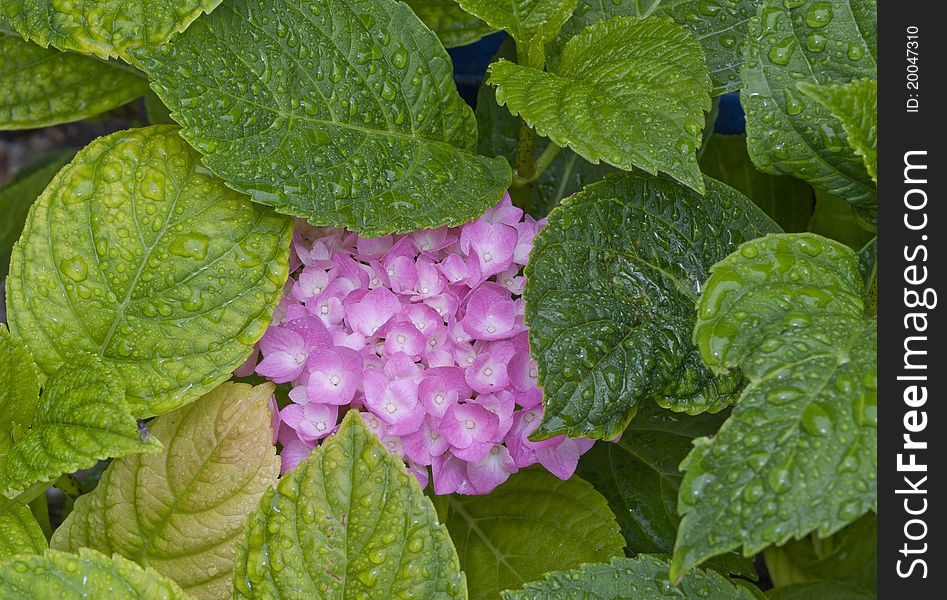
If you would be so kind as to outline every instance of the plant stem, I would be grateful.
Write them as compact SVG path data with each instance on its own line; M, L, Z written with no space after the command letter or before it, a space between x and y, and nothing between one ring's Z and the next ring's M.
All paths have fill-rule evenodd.
M513 186L510 191L511 198L514 204L528 213L531 209L532 182L531 178L535 170L533 158L535 147L535 135L532 129L524 122L520 129L519 140ZM524 183L519 184L520 180Z

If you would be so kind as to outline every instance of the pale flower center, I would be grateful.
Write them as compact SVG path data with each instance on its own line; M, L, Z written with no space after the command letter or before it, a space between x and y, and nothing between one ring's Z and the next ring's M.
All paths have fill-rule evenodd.
M298 352L294 357L294 359L297 365L301 365L305 362L307 357L306 353L302 352Z
M390 402L386 404L385 409L389 414L393 414L397 411L397 407L392 403Z
M492 368L488 367L483 370L483 374L488 377L491 376L492 376L493 372Z
M434 398L434 402L438 405L442 404L444 400L444 398L442 394L436 394Z
M471 420L469 419L464 421L465 427L469 430L471 430L475 428L475 423Z
M323 422L318 422L316 425L316 429L321 432L321 431L325 431L327 429L327 425Z
M492 257L491 253L487 252L486 252L483 257L485 262L489 262L492 261Z
M332 385L337 387L340 383L340 377L336 375L332 375L329 379L329 381Z

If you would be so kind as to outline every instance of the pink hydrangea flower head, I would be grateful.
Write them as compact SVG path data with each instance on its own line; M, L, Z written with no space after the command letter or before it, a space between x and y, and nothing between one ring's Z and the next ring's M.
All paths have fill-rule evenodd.
M400 457L422 486L432 483L435 493L487 494L519 469L538 463L560 478L572 476L580 456L593 444L588 440L559 437L539 442L529 440L542 419L542 393L537 384L537 368L529 353L522 295L526 282L523 272L536 235L544 223L526 215L506 197L478 219L456 228L445 227L370 239L340 229L318 228L299 220L294 234L290 260L292 272L271 326L239 373L244 376L254 371L276 383L292 383L288 403L274 415L274 427L281 449L281 474L293 468L339 426L341 413L354 409L392 455Z

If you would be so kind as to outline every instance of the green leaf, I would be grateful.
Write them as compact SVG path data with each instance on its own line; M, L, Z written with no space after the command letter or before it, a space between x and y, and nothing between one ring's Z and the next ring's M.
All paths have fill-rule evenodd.
M672 577L679 576L709 557L740 547L745 556L815 531L825 538L876 506L877 386L877 322L865 316L856 253L842 244L811 234L772 235L743 244L739 250L714 266L701 298L694 337L708 366L718 371L739 367L749 382L732 414L713 438L700 438L681 467L687 471L679 492L679 512L683 515L675 548Z
M861 79L845 84L820 86L801 81L797 86L802 92L819 103L841 122L847 136L849 144L856 154L862 157L867 171L873 181L877 182L877 79Z
M167 42L174 33L182 31L202 14L211 12L223 0L97 0L93 2L63 2L59 0L10 0L4 3L4 15L18 32L31 41L45 48L50 45L61 50L70 50L103 58L120 57L127 59L129 48L154 46Z
M9 332L5 324L0 323L0 454L8 452L13 442L13 435L15 431L27 428L31 425L39 398L40 384L40 374L28 350L16 335Z
M90 57L43 48L0 28L0 130L11 130L37 128L80 120L115 108L142 96L148 89L146 80L129 69L116 66Z
M772 589L765 594L769 600L874 600L877 596L871 592L846 583L831 581L816 582L797 584Z
M494 32L494 29L479 19L465 12L460 8L455 0L404 0L422 22L434 32L445 47L454 47L467 45L476 42L484 36Z
M604 600L624 600L630 598L643 600L671 596L684 600L756 600L757 596L748 588L734 583L712 571L694 571L684 578L675 590L668 580L668 567L667 560L658 556L643 555L635 558L617 558L606 564L588 564L578 569L548 573L543 580L529 583L520 590L503 592L503 600L582 600L592 598Z
M3 500L0 509L0 559L15 555L40 554L47 548L47 542L42 530L27 505L17 500Z
M823 580L845 581L866 590L874 590L877 582L877 517L871 512L826 539L815 533L801 540L792 540L781 546L773 546L764 551L767 569L771 579L776 587Z
M15 437L9 450L0 456L0 495L13 498L34 484L49 481L63 474L94 466L98 460L134 453L161 451L161 444L154 440L141 438L136 420L130 413L120 384L104 364L92 355L80 355L68 361L46 381L30 427Z
M471 220L500 200L512 177L507 162L475 155L476 126L471 109L460 98L453 83L451 61L434 34L404 4L390 0L325 0L234 0L195 24L169 46L136 54L153 80L154 89L183 128L181 134L204 155L203 163L231 186L282 212L304 217L316 225L345 227L368 236L458 224Z
M555 74L501 60L490 65L488 83L497 87L497 101L522 118L537 132L563 147L567 146L592 163L603 161L626 170L638 167L650 173L665 172L700 192L705 191L694 152L700 143L704 112L711 109L710 84L699 43L685 30L668 19L639 19L631 17L618 17L594 24L568 42Z
M136 416L159 414L186 404L230 377L230 372L244 361L270 321L287 276L292 222L232 191L198 165L198 154L189 148L170 125L114 133L89 144L56 177L34 204L13 254L6 290L11 329L25 341L42 372L50 374L71 354L82 350L99 356L116 371Z
M163 442L168 450L161 454L127 456L111 462L94 491L77 499L74 510L54 534L50 544L56 549L75 551L87 546L108 555L119 554L175 580L188 594L198 599L231 598L235 546L247 516L278 477L280 460L275 451L269 401L275 386L224 383L196 402L157 418L149 424L151 435Z
M578 0L456 0L463 10L478 17L494 28L506 30L518 43L527 44L537 36L544 41L554 39L562 26L571 16L576 7Z
M608 173L615 172L616 168L605 163L593 164L566 148L561 150L559 154L533 185L530 201L530 213L537 218L544 216L564 198L579 191L586 185L601 179ZM478 150L485 155L495 154L505 157L513 165L516 161L521 120L497 104L494 88L482 84L478 91L475 113L479 129ZM497 57L515 58L515 49L509 37L501 46ZM535 153L537 157L550 143L546 138L536 137Z
M91 598L121 598L125 600L189 600L177 585L150 569L143 569L119 556L109 558L95 551L81 548L78 555L51 550L37 556L15 556L0 561L0 595L6 600L83 600Z
M814 192L808 184L796 178L784 175L771 175L757 170L750 159L746 147L746 137L742 135L724 135L714 134L704 147L699 163L703 173L736 189L748 197L787 232L801 232L807 229L814 205Z
M32 163L16 175L15 179L0 189L0 211L6 216L0 223L0 278L6 277L9 266L10 254L14 244L21 232L31 205L59 170L64 165L74 156L75 152L68 150L54 153L40 159L44 164L33 167ZM22 172L30 169L29 173Z
M739 69L743 62L742 45L747 33L747 25L750 17L755 13L758 0L718 0L711 2L699 0L580 0L573 16L563 27L559 36L549 47L551 65L557 65L563 45L590 24L617 16L654 17L669 17L686 29L700 42L706 56L706 62L713 85L712 95L719 95L738 90L740 86Z
M526 320L529 326L531 352L538 362L539 382L544 391L544 414L539 437L560 435L613 439L623 431L642 401L653 399L666 408L692 413L717 412L732 402L741 382L738 376L714 377L702 364L691 339L698 290L711 265L731 252L741 242L779 228L737 191L708 178L705 197L667 178L632 173L614 175L590 186L549 214L549 223L537 236L527 269Z
M466 584L451 539L414 477L408 474L401 459L390 454L359 417L358 411L349 411L338 430L260 500L259 508L250 515L244 540L239 546L234 576L235 598L263 598L272 599L314 597L351 598L467 598Z
M468 580L471 600L495 599L500 591L518 587L541 576L548 571L574 568L584 563L602 561L621 554L624 543L617 524L603 497L588 483L577 477L564 481L543 470L529 469L516 474L488 495L452 495L441 500L446 506L445 523L455 544Z
M876 201L876 186L866 172L863 160L851 150L843 124L817 102L806 97L796 86L800 82L819 85L876 77L873 40L865 37L865 26L876 29L875 0L864 0L836 3L807 0L792 3L790 8L781 0L764 0L750 25L750 35L746 44L741 99L747 115L748 150L755 164L764 172L790 174L856 205L873 205ZM856 11L863 16L864 23L855 19Z
M808 226L808 231L839 241L854 249L860 249L874 237L873 233L865 229L850 204L843 199L820 190L816 190L815 197L815 207Z

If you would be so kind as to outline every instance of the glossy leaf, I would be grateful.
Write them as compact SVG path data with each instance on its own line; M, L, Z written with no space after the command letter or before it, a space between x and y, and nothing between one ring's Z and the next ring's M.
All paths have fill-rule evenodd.
M686 29L700 42L706 56L706 62L713 85L713 96L735 91L740 87L739 67L743 62L742 45L747 33L747 25L750 18L755 13L758 0L717 0L710 2L703 0L580 0L572 17L563 27L559 36L550 46L549 52L551 65L557 65L563 45L590 24L616 16L655 17L669 17Z
M779 228L737 191L709 179L704 197L667 178L632 173L615 175L589 186L550 214L548 225L537 236L527 269L526 320L530 328L530 349L537 361L545 409L538 436L568 435L612 439L623 431L642 401L653 399L666 408L691 413L719 411L733 401L741 383L739 376L714 377L702 363L691 340L697 295L711 265L731 252L739 243Z
M78 555L50 550L41 555L9 557L0 561L0 596L7 600L83 600L91 598L121 598L125 600L188 600L188 596L175 584L150 569L143 569L119 556L109 558L93 550L81 549Z
M341 598L466 598L468 593L455 550L445 527L438 523L435 510L399 457L390 454L354 411L349 411L337 431L263 497L258 508L248 519L246 536L239 547L234 576L235 598Z
M527 43L537 36L542 40L549 40L555 37L564 23L569 19L576 7L578 0L456 0L463 10L478 17L496 29L506 30L518 43Z
M617 558L606 564L589 564L574 570L547 573L543 580L529 583L520 590L503 592L503 600L583 600L593 598L601 600L623 600L630 598L649 600L671 596L684 600L754 600L760 597L746 587L739 585L712 571L695 571L686 576L674 589L668 579L668 565L666 559L657 556L644 555L634 558Z
M710 84L699 43L685 30L668 19L639 19L631 17L618 17L592 25L567 43L557 72L551 73L501 60L489 66L488 84L497 87L496 100L522 118L540 134L594 163L602 161L626 170L636 167L653 174L665 172L701 193L705 190L695 159L705 112L711 109Z
M724 135L714 134L704 146L699 163L703 173L724 183L743 193L748 197L787 232L806 232L814 207L814 191L806 182L786 175L773 175L757 170L750 159L746 147L745 135Z
M770 600L810 600L814 599L823 600L876 600L876 595L870 591L862 589L847 583L832 581L821 581L799 584L793 584L788 586L775 588L767 592L766 597Z
M28 350L17 336L9 332L5 324L0 323L0 454L9 451L15 431L26 429L31 425L38 401L40 388L40 374Z
M866 37L866 26L875 29L875 0L853 0L841 4L809 0L794 2L791 9L781 0L764 0L750 25L750 34L746 45L741 100L747 115L748 150L755 164L765 172L793 175L856 205L873 205L876 200L876 186L867 173L863 161L849 146L843 124L817 102L805 96L797 87L800 82L820 85L855 79L876 77L874 40ZM856 12L864 21L855 20Z
M700 438L682 466L687 471L679 493L679 512L683 515L675 548L672 577L678 577L707 558L741 546L747 557L766 547L817 531L824 538L876 507L877 385L877 322L865 317L857 255L844 245L812 234L783 234L750 241L714 267L699 303L699 318L694 334L704 360L716 371L739 367L750 382L729 418L713 438Z
M105 366L95 356L85 355L71 359L46 381L30 427L15 435L9 449L0 456L0 494L11 499L34 484L49 481L63 474L94 466L98 460L134 453L161 451L161 444L151 438L141 438L136 420L129 412L120 384Z
M599 562L621 554L624 543L617 524L603 497L578 476L562 481L544 470L531 469L519 472L488 495L453 495L439 500L445 506L444 521L457 548L467 578L471 600L495 599L502 590L516 588L550 571L574 568L586 562Z
M47 547L47 542L42 530L33 515L29 507L18 500L2 500L0 506L0 560L14 555L41 554Z
M30 129L81 120L125 104L143 95L148 90L146 78L125 67L117 66L90 57L40 47L12 33L7 33L0 25L0 130Z
M50 45L56 48L94 55L104 58L117 57L127 58L128 48L154 46L166 42L174 33L182 31L202 14L213 10L222 0L97 0L93 2L64 2L60 0L8 0L3 7L4 11L0 16L5 16L18 32L44 48Z
M530 213L536 217L543 217L564 198L578 192L586 185L599 180L618 169L606 163L593 164L565 147L534 184L530 200ZM481 84L478 93L475 112L479 129L478 150L485 155L495 154L505 157L513 165L516 161L521 120L497 104L494 88ZM501 45L499 56L514 57L515 53L512 43ZM535 151L537 156L551 143L545 138L537 137Z
M270 321L287 276L292 222L232 191L200 167L197 154L178 137L174 126L157 126L112 134L88 145L54 179L33 206L11 260L7 297L11 327L28 345L41 371L50 375L68 355L81 351L97 354L116 371L136 416L160 414L189 402L228 378L231 371L244 361Z
M93 491L80 497L65 522L56 530L51 541L52 548L74 551L86 546L108 555L119 554L175 580L193 599L231 599L235 547L247 516L278 477L280 459L274 450L269 401L275 386L225 383L195 402L158 418L149 424L151 434L168 448L163 454L125 456L112 462Z
M818 86L803 82L797 85L802 92L819 103L841 122L853 151L864 159L866 169L873 181L877 182L877 81L872 79L861 79L845 84Z
M238 190L279 211L307 218L312 224L345 227L369 236L447 225L458 225L474 218L501 198L512 177L507 162L475 155L476 127L472 113L455 90L450 59L437 39L404 4L390 0L327 0L234 0L196 24L163 49L136 54L154 82L153 87L182 127L181 135L204 155L204 164Z
M445 47L452 47L468 45L477 41L482 37L495 31L492 27L461 9L455 0L404 0L427 27L434 32Z
M0 212L4 213L4 218L0 223L0 278L5 277L8 271L10 255L15 242L19 237L31 205L63 165L67 163L74 155L73 151L65 150L42 158L42 165L29 165L23 170L30 169L28 173L17 173L16 178L0 189Z
M766 549L764 553L768 573L775 586L779 587L799 583L833 580L847 582L866 590L875 590L877 582L877 518L875 514L869 513L831 536L824 538L815 533L800 540L791 540L782 546L774 546Z

